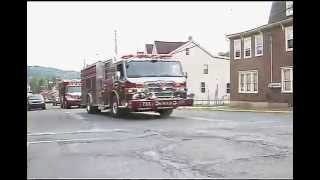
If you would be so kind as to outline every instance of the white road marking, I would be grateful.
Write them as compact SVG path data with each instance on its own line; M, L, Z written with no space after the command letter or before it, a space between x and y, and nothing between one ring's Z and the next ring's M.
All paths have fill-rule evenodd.
M63 142L75 142L73 143L80 142L86 142L101 141L109 140L113 140L115 139L105 138L89 138L85 139L62 139L58 140L44 141L31 141L27 143L32 144L48 143Z
M83 117L77 114L72 114L73 117L80 120L85 119Z
M77 114L75 114L71 112L68 111L66 112L65 113L72 116L76 119L82 120L85 119L81 116Z
M47 135L51 135L68 134L72 134L89 133L96 133L111 132L115 132L128 131L130 130L124 129L101 129L103 130L95 129L91 129L93 130L85 131L80 131L64 132L51 132L35 133L29 133L26 135L31 136Z
M218 119L212 119L200 117L190 117L189 119L197 120L208 121L226 121L228 120Z
M126 139L139 138L143 138L149 136L158 135L158 133L155 133L151 134L145 134L133 137L127 137L122 139L106 138L94 138L78 139L60 139L56 140L42 141L30 141L26 143L33 144L50 143L57 143L61 142L68 143L88 143L96 141L117 140L115 141Z

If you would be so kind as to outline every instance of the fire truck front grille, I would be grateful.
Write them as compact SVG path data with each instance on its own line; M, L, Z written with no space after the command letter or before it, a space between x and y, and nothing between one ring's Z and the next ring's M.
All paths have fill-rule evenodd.
M159 98L168 98L173 97L173 92L174 90L173 85L175 85L171 82L149 82L151 83L146 83L145 86L148 90L150 92L155 93L155 95Z

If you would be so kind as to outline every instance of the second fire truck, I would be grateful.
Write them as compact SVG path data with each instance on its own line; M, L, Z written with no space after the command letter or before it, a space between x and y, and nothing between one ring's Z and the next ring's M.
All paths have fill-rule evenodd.
M80 107L81 105L81 81L79 80L63 80L58 83L59 95L60 102L61 106L61 108L65 108L69 109L72 106L76 106Z

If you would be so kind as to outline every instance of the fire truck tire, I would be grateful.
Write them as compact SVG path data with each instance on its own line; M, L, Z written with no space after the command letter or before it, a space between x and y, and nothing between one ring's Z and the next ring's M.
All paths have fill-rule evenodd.
M160 113L160 117L163 118L169 117L172 113L173 111L173 109L168 109L170 110L159 110L158 112Z
M97 106L93 106L88 102L86 106L87 113L89 114L93 114L101 112L101 110L99 110Z
M119 117L121 116L123 111L120 109L119 110L118 100L117 96L114 95L112 98L111 103L111 111L110 111L112 116L115 117Z
M64 101L64 107L65 109L69 109L72 108L68 105L67 101Z

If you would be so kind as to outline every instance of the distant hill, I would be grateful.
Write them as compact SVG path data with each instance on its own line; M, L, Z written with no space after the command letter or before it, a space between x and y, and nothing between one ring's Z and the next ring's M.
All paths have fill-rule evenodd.
M27 69L27 75L28 79L32 78L33 77L49 77L47 78L54 77L59 77L63 79L80 79L80 72L76 71L68 71L55 68L38 66L28 66Z

